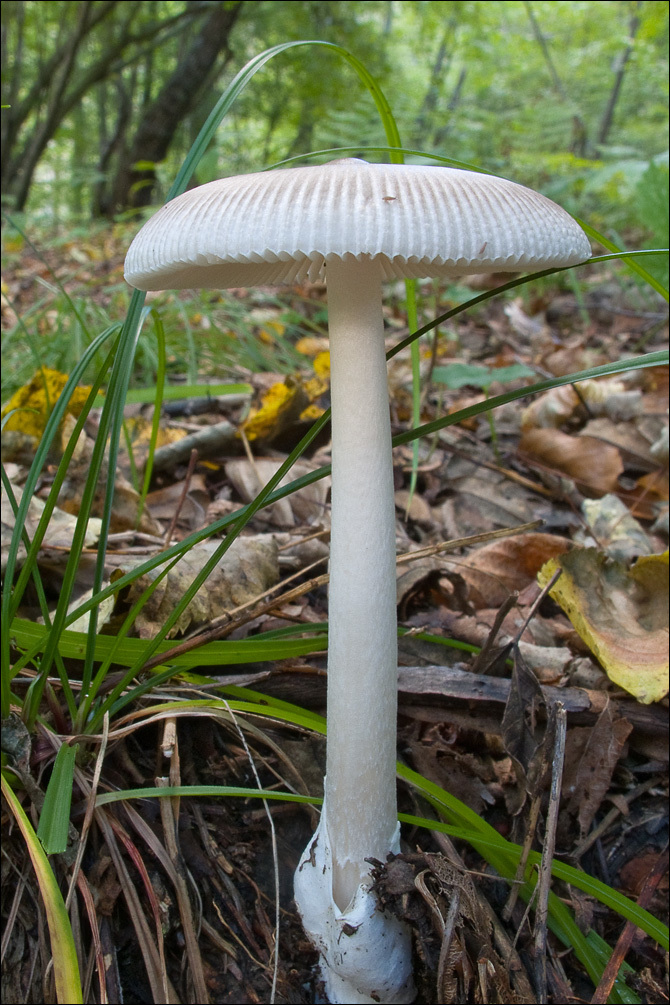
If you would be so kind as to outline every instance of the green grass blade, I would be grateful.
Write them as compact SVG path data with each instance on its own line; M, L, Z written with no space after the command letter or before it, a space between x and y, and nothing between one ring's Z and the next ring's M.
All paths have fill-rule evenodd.
M194 798L198 797L213 798L233 797L238 798L258 798L292 802L309 805L321 805L323 801L321 798L280 791L232 786L195 785L191 786L150 787L109 792L98 794L96 798L96 807L131 799L175 797Z
M322 651L326 648L327 640L325 634L319 636L309 635L304 638L266 639L262 636L241 640L226 640L208 643L193 652L172 657L170 661L175 673L203 666L229 665L287 659ZM139 662L147 663L150 641L126 637L119 643L115 637L100 635L96 638L94 657L96 661L114 662L122 666L133 666ZM31 660L36 659L48 643L49 627L18 618L11 624L11 643L26 654L15 669L14 676ZM86 634L65 629L61 633L58 649L63 658L83 660L86 649ZM151 650L151 655L173 649L174 643L164 641Z
M633 257L619 249L615 243L611 241L584 221L576 218L579 224L590 238L617 255L621 255L628 267L639 275L668 302L670 296L669 291ZM651 255L669 254L667 249L651 250Z
M70 820L70 812L76 756L78 745L72 746L65 743L60 746L56 756L40 816L37 834L47 854L60 854L66 850Z
M519 277L491 290L486 291L460 304L434 319L402 340L387 353L387 359L391 359L418 338L456 316L497 296L502 293L518 288L535 280L548 277L587 265L620 259L635 260L658 255L660 251L644 249L639 251L627 252L617 251L611 254L593 257L575 266L549 269Z
M222 397L227 395L252 394L253 389L250 384L242 383L222 383L220 384L195 384L163 385L161 395L162 401L178 401L196 398ZM157 399L158 384L150 387L129 389L126 396L126 404L142 404L155 403ZM105 396L99 396L93 405L100 408L105 402Z
M22 499L17 508L14 528L7 556L0 615L2 686L2 714L5 718L9 712L8 683L11 678L10 671L9 629L35 565L37 553L47 529L50 517L56 504L59 490L66 475L69 462L77 443L77 439L105 373L104 367L100 372L86 403L75 424L75 428L61 460L41 518L27 553L26 560L13 587L19 547L23 539L29 506L59 427L66 413L70 398L90 363L103 344L118 331L118 326L113 326L104 332L92 343L70 375L61 394L52 411L37 449L24 486ZM87 521L79 517L75 534L80 533L83 541Z
M68 617L66 622L73 622L101 601L167 561L234 523L243 516L248 520L250 508L255 512L261 508L290 495L299 489L310 485L329 474L330 468L325 466L300 478L277 490L273 488L289 469L298 453L305 448L305 440L314 438L327 423L329 416L326 412L312 428L263 491L262 498L219 520L206 529L194 533L161 554L153 557L78 607ZM635 369L668 364L668 351L659 351L630 359L618 361L564 376L554 378L499 395L394 437L393 445L398 446L499 406L506 403L559 386L578 382L582 380L611 375ZM423 330L430 330L430 325Z
M3 775L1 780L2 792L18 825L26 844L36 875L45 909L51 944L57 1000L62 1005L79 1005L84 1002L75 945L69 919L61 893L48 860L29 820L10 786Z
M250 82L255 74L270 60L281 53L304 46L317 46L331 51L347 61L356 72L372 96L382 121L391 151L390 157L393 162L403 158L399 151L401 145L397 127L389 104L377 83L361 62L346 49L333 43L319 40L299 40L279 44L253 57L238 73L218 100L207 119L179 171L169 191L166 202L184 192L198 164L208 147L220 123L238 97Z
M498 395L426 424L420 427L397 435L392 439L395 446L410 442L418 436L428 436L437 431L531 394L538 394L556 387L636 369L654 366L667 365L670 357L668 351L664 350L637 357L587 369L574 374L556 377Z
M148 453L144 473L137 518L138 524L141 517L149 490L153 468L154 457L160 429L161 409L165 394L165 387L167 362L166 343L164 327L157 311L152 310L151 315L154 325L158 350L158 361L152 422Z
M270 170L287 166L307 160L358 155L366 153L384 154L388 156L397 155L417 157L433 161L439 164L473 172L490 175L494 173L468 162L464 162L434 153L412 148L407 148L400 145L388 146L377 145L371 146L346 146L310 151L290 157L274 163L266 169Z
M437 802L459 822L452 824L408 814L399 814L401 822L431 830L437 830L452 837L466 841L478 849L486 860L499 859L502 852L508 863L499 874L509 880L513 879L522 847L508 841L465 805L438 786L398 763L398 774ZM616 891L575 868L554 860L551 873L587 893L635 924L664 948L668 948L668 928L647 911ZM126 798L151 798L169 795L214 797L231 796L278 799L320 805L321 799L280 792L225 786L181 786L171 789L148 788L101 794L97 797L96 806ZM294 706L258 695L262 700L272 703L263 705L256 702L232 701L229 706L235 711L261 715L309 728L325 734L325 720ZM152 714L204 709L224 709L220 702L205 700L177 702L151 708ZM569 928L572 943L572 916L566 907L561 912L555 903L552 907L564 929ZM532 851L529 866L539 864L541 855Z

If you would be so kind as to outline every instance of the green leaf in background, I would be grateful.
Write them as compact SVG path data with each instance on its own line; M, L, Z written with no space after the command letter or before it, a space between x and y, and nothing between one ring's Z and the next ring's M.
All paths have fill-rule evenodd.
M635 203L640 222L650 231L651 239L647 244L651 247L667 246L670 241L670 192L668 164L662 165L652 161L640 180L635 191ZM647 269L666 289L670 284L669 259L659 257L658 261L653 261L647 265Z
M516 364L499 368L490 368L485 366L470 364L453 363L446 366L435 367L432 373L432 378L435 382L443 384L453 390L466 386L472 386L487 390L494 382L503 383L508 383L519 379L536 377L535 371L523 364Z
M197 384L169 385L164 387L162 393L162 400L166 401L185 400L198 397L211 398L229 395L251 394L253 389L248 383L222 383L220 384ZM144 404L153 403L156 399L156 387L150 387L129 389L126 396L126 404ZM104 396L100 395L93 404L97 407L103 406Z

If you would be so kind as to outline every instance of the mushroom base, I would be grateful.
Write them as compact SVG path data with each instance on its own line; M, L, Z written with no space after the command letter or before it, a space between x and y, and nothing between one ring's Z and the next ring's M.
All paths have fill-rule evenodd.
M332 891L333 875L332 853L327 832L325 804L319 825L303 855L295 875L295 899L307 934L321 954L320 968L328 1000L335 1005L372 1005L377 1002L386 1005L409 1005L415 998L411 952L411 935L407 927L396 918L378 910L376 899L365 883L359 886L345 911L340 910L334 900ZM398 826L389 851L396 853L400 851Z

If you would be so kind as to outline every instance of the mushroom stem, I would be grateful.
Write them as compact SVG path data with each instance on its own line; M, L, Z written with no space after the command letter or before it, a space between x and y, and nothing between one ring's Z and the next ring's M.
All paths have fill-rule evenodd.
M395 917L379 911L371 887L369 857L385 861L388 853L400 851L396 799L397 640L395 558L395 519L391 437L379 262L371 257L356 260L327 257L327 275L331 363L332 439L332 500L330 570L328 672L328 731L325 797L319 826L300 862L295 877L295 896L306 931L321 952L321 971L329 1002L349 1005L378 1002L394 1005L414 1001L410 931Z
M343 911L370 870L366 857L387 858L397 826L396 787L397 643L395 555L395 520L391 436L383 323L380 266L374 259L345 261L329 257L326 269L327 277L331 366L332 434L332 494L328 668L328 737L326 782L327 822L333 857L333 899Z

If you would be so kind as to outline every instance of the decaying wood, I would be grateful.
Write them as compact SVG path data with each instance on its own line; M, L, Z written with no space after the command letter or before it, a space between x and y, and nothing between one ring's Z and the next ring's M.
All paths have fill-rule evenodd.
M398 684L401 714L431 721L467 722L469 726L500 735L503 710L509 696L510 680L471 673L462 663L451 666L407 666L399 668ZM666 740L669 732L667 710L659 705L644 706L632 699L612 695L607 692L575 687L556 687L542 684L541 689L547 707L560 702L566 710L569 725L586 725L594 723L609 702L613 704L619 716L626 718L634 728L630 741L647 737L661 741ZM314 666L285 664L276 670L221 676L220 683L233 684L261 689L269 695L311 708L325 708L326 688L326 672ZM663 742L656 742L659 757L664 748Z

